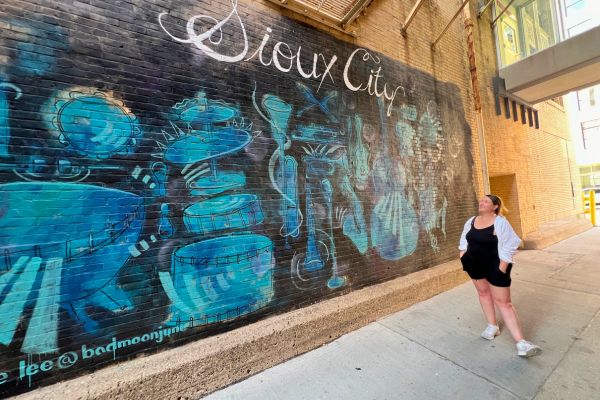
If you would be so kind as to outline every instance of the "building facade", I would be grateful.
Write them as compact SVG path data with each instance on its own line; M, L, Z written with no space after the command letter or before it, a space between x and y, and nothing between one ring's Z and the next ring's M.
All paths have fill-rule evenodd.
M48 2L44 0L10 0L0 8L0 173L1 329L0 393L25 391L142 353L196 340L273 315L428 268L457 257L457 243L465 220L477 212L477 200L488 188L504 197L510 211L508 217L522 237L536 231L543 222L581 214L572 145L563 106L551 101L535 106L539 122L526 124L496 113L493 83L499 69L489 11L478 18L475 4L431 47L462 2L424 1L410 25L403 25L415 4L399 0L374 0L351 25L340 30L266 1L226 0Z

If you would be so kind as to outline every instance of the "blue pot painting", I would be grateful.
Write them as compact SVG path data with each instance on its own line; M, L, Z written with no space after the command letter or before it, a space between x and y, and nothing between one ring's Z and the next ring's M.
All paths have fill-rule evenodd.
M14 320L5 318L0 324L0 343L9 344L12 340L19 318L26 307L32 306L43 311L38 313L42 319L31 319L24 345L28 350L39 353L51 351L56 342L57 316L59 304L65 307L74 319L79 320L88 332L94 333L98 323L87 312L88 306L100 307L116 313L132 307L126 294L116 286L115 278L121 268L130 257L129 247L136 242L142 228L145 214L143 199L133 194L113 189L83 184L57 183L22 183L0 184L0 252L3 256L0 265L6 272L0 276L0 288L1 298L0 313L9 312Z

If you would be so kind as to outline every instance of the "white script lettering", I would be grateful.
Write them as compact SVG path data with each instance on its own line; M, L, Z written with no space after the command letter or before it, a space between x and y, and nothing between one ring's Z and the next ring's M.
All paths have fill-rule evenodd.
M237 0L231 0L232 4L232 11L225 19L219 22L215 18L205 15L196 15L190 18L187 23L186 28L188 39L182 39L173 35L163 26L162 18L168 13L164 12L158 15L158 21L162 29L174 40L181 43L188 43L193 44L201 50L207 55L217 60L232 63L240 61L245 57L248 51L248 39L244 25L237 11ZM219 45L223 38L222 27L235 15L240 25L243 36L244 48L239 54L232 56L225 55L220 53L204 43L208 39L212 45ZM197 34L195 27L196 20L203 20L213 22L215 25L204 33ZM218 33L219 37L215 40L212 36Z
M387 83L384 83L382 90L379 90L379 78L383 78L382 69L381 65L377 70L371 69L367 83L361 83L356 85L350 81L349 72L356 54L363 53L362 60L365 63L372 62L375 64L380 64L381 60L376 56L371 55L366 49L358 48L349 57L344 68L343 76L344 82L347 88L353 91L367 91L372 96L379 98L383 97L390 102L387 109L387 117L391 116L392 106L398 91L402 89L403 94L406 95L403 86L398 86L389 94Z

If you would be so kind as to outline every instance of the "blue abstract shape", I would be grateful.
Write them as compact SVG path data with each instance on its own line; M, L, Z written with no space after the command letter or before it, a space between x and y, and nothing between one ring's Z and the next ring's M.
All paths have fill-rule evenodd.
M171 115L170 119L175 123L182 122L191 129L192 134L204 133L211 130L213 124L228 121L239 114L237 108L222 101L209 100L204 91L199 91L194 98L186 99L174 105L171 110Z
M338 121L337 117L333 114L329 107L329 101L336 99L338 95L338 91L330 91L322 100L318 100L309 87L302 83L296 82L297 87L309 103L309 106L302 110L298 112L297 116L301 116L305 111L315 106L317 106L332 122L337 123Z
M12 286L14 282L20 275L22 271L29 261L30 257L26 256L21 256L17 261L12 267L12 268L0 276L0 295L2 296L6 295L6 293Z
M6 157L9 155L8 151L8 147L10 140L9 112L10 106L6 93L9 89L16 92L15 99L19 99L22 93L21 89L15 85L7 82L0 82L0 157Z
M4 255L3 260L6 271L15 268L21 257L38 257L44 260L62 259L62 276L60 284L60 301L84 326L88 332L95 333L98 326L97 322L87 314L87 305L94 305L116 312L132 306L125 293L116 286L115 277L130 256L128 247L136 242L141 231L145 215L143 199L133 194L114 189L82 184L56 183L22 183L0 184L0 203L5 211L0 217L0 253Z
M324 267L325 263L323 260L318 247L318 241L315 221L312 200L312 193L313 189L311 184L309 183L306 188L306 198L307 246L306 254L303 265L306 271L312 272L320 270Z
M348 117L349 142L349 151L351 168L357 187L361 190L365 188L370 175L369 158L370 156L368 147L363 143L363 120L357 113L354 118L354 129L352 129L352 124L351 117Z
M280 213L284 218L285 236L298 237L300 232L301 219L300 214L297 181L297 172L298 164L293 156L285 156L284 171L280 174L283 178L283 182L278 182L279 185L283 190L285 197L280 204Z
M172 224L169 218L169 205L170 204L166 203L161 204L158 232L158 233L161 238L164 239L170 238L174 233L174 229Z
M343 144L343 138L340 134L339 130L316 124L311 124L309 125L301 125L296 128L296 132L293 133L292 138L297 141L318 143L323 144Z
M165 159L171 163L184 165L222 157L229 154L237 152L242 149L250 143L251 137L250 133L246 130L237 129L232 127L217 128L200 136L194 135L188 135L174 141L169 144L165 153Z
M273 289L272 271L274 266L273 243L266 236L251 234L241 234L205 240L191 244L179 249L173 254L171 274L162 272L159 276L164 288L172 303L170 320L172 324L192 318L200 325L234 319L263 307L270 303L274 294Z
M24 354L42 354L58 352L58 335L59 313L60 293L63 259L55 258L47 261L46 263L37 303L35 306L21 349Z
M58 22L43 21L32 18L28 18L26 23L21 19L14 19L7 22L15 32L19 32L13 38L16 43L15 51L16 55L15 59L10 63L16 74L28 77L35 77L42 76L50 72L56 65L56 55L58 51L64 50L68 49L68 30L60 26ZM5 22L0 19L0 23Z
M415 105L407 104L403 104L400 110L400 114L402 118L408 121L416 121L417 119L417 109Z
M414 156L413 142L415 137L415 131L413 127L407 122L400 121L396 124L395 131L399 142L400 152L401 156L405 157L409 157Z
M44 75L54 67L55 63L54 51L50 51L52 55L41 54L41 52L48 52L48 49L52 49L52 47L48 47L37 44L26 42L20 42L17 46L18 52L18 66L22 73L29 75L40 76Z
M153 196L158 197L162 197L166 196L167 192L167 167L164 163L160 162L156 162L152 164L151 168L153 172L153 179L155 185L153 189Z
M360 200L354 191L350 182L348 175L342 175L340 187L343 195L349 200L353 208L352 212L344 215L342 222L343 234L349 238L356 247L359 252L364 255L368 249L368 233L364 216L362 204Z
M219 194L226 191L244 187L246 183L246 178L243 172L218 171L216 175L204 176L195 180L190 186L192 196L209 196Z
M338 288L344 286L346 282L346 278L339 275L338 270L337 258L335 242L333 234L333 187L330 180L326 178L321 181L321 188L324 196L327 213L328 227L330 241L329 246L330 246L329 251L332 262L332 274L326 285L331 289Z
M336 289L345 286L347 279L343 276L339 276L335 275L330 278L327 283L327 287L330 289Z
M57 136L60 142L80 154L99 159L105 159L118 154L127 154L133 151L137 145L141 132L137 119L121 102L111 98L106 94L87 88L74 88L69 91L61 92L47 103L42 111L49 129Z
M435 145L442 129L441 123L438 117L436 116L434 111L429 109L435 107L435 103L433 101L429 101L427 112L423 113L419 121L419 136L423 138L427 144L431 145Z
M380 196L371 214L371 242L382 258L390 260L397 260L411 254L416 250L419 231L418 217L404 190L402 183L394 173L397 169L393 168L388 146L389 141L383 101L378 98L378 103L380 114L381 139L383 144L383 150L374 163L373 174L376 190Z
M0 319L0 343L7 346L12 342L15 331L19 323L30 293L36 279L42 259L38 257L33 257L28 260L23 272L17 278L10 292L4 297L0 306L0 315L2 315L2 319Z
M419 232L418 218L412 206L407 200L403 191L393 191L384 195L374 208L371 215L371 237L372 243L382 258L390 260L397 260L411 254L416 250Z
M336 167L336 162L333 160L322 156L318 154L314 154L312 155L307 155L302 158L306 165L307 175L324 176L330 176L334 174Z
M189 232L204 234L230 229L242 229L260 224L264 221L264 216L259 199L256 195L248 194L232 194L219 197L212 198L192 205L184 210L184 222Z
M277 96L270 94L263 95L262 104L269 117L263 115L260 109L256 109L259 113L270 125L272 135L277 144L277 149L271 158L270 168L269 172L273 186L282 196L279 213L283 218L283 235L286 240L286 247L289 247L288 237L299 237L301 221L300 211L298 207L297 182L297 161L291 156L285 155L285 150L288 127L290 118L292 114L292 106ZM276 159L278 163L276 168L273 166ZM276 178L272 178L275 174Z
M270 123L272 135L278 145L278 150L283 151L285 144L288 126L292 111L292 106L287 103L277 96L268 94L263 97L262 104L269 116L268 121Z

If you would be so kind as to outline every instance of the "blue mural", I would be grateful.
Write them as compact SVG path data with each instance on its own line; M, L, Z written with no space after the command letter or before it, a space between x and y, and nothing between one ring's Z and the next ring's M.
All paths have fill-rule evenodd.
M272 272L274 263L273 252L273 245L270 239L262 235L243 234L214 238L184 246L173 253L171 272L159 272L161 282L172 303L169 322L175 325L192 318L196 325L208 324L230 320L259 309L267 305L273 297L273 287Z
M245 174L241 171L221 171L218 166L218 159L239 151L246 147L252 140L251 132L242 126L238 127L232 125L226 126L219 125L239 115L239 110L235 107L220 101L209 101L204 92L200 91L194 99L187 99L175 105L171 110L171 114L176 116L176 120L172 122L175 130L175 138L168 143L164 155L165 160L176 165L183 166L204 162L208 162L210 167L210 173L205 176L200 176L190 184L192 189L191 193L196 196L206 196L218 194L231 190L244 187L246 183ZM185 131L176 124L185 123Z
M384 148L380 150L374 162L373 175L375 190L380 195L371 215L371 242L383 259L398 260L411 254L416 250L420 227L417 215L411 200L407 193L406 181L402 178L404 172L402 164L396 164L392 162L389 149L385 144L389 142L387 123L384 113L383 103L379 100L381 141Z
M273 295L271 274L274 262L272 241L265 236L253 234L231 234L262 224L264 216L259 197L253 194L230 192L246 186L245 172L220 171L217 160L241 151L252 142L250 127L238 122L241 113L237 107L222 101L209 99L202 90L192 99L187 99L172 107L170 115L176 136L171 138L165 147L164 159L175 167L184 166L181 173L185 175L192 165L203 165L192 169L195 173L187 179L191 195L205 198L187 206L183 213L183 222L188 232L200 236L219 233L226 235L199 241L180 248L173 253L171 271L159 273L161 284L172 303L171 311L165 323L178 327L184 321L194 320L196 325L200 325L230 320L264 307L270 302ZM209 168L204 167L203 162L209 162Z
M74 320L80 322L87 331L93 332L99 328L98 322L88 312L89 306L93 305L115 313L130 309L132 305L126 293L117 287L115 280L120 268L129 258L128 246L136 241L141 231L145 213L142 199L133 194L112 189L83 184L18 182L0 185L3 212L0 218L0 250L3 266L2 306L11 311L11 318L5 319L0 339L2 344L9 345L12 341L21 316L27 306L34 306L34 313L26 335L24 346L42 353L50 352L56 349L56 333L58 328L57 305L62 304ZM35 290L35 297L28 294L39 280L42 286ZM55 338L51 341L45 337L46 333Z
M422 166L419 170L415 180L412 182L426 181L437 178L436 177L442 155L442 147L444 146L439 143L442 139L442 125L437 114L436 106L435 102L429 101L426 110L419 119L418 134L419 151L416 155L417 162ZM415 189L418 194L420 214L419 216L422 224L429 238L430 245L435 252L440 251L438 235L436 233L436 229L440 229L444 239L446 239L445 225L446 221L447 200L445 196L439 194L439 188L423 185L415 185Z
M327 117L331 122L335 123L339 122L337 116L332 112L330 108L329 103L337 98L339 93L336 91L329 91L329 93L320 100L316 97L312 90L306 85L300 82L296 82L297 87L304 97L308 104L300 110L298 111L297 116L299 117L307 111L314 107L318 107Z
M168 168L164 163L160 162L154 162L151 166L152 171L153 175L153 181L149 187L153 190L152 195L156 197L163 197L167 195L167 190Z
M223 196L214 197L192 205L184 210L184 222L188 230L193 233L204 234L231 229L242 229L260 224L264 221L264 216L259 199L256 195L248 194L231 194Z
M297 172L298 164L295 158L285 154L285 148L290 146L288 139L288 131L289 121L292 114L292 106L276 96L269 94L264 95L261 103L268 116L265 116L256 103L254 91L253 98L255 108L259 115L270 125L272 136L277 145L277 150L272 155L269 167L269 174L273 187L278 191L282 198L280 204L280 215L283 219L281 234L286 239L286 247L290 248L288 237L299 237L302 215L299 209L297 181Z
M363 121L360 115L356 114L354 116L354 124L351 116L348 117L347 126L349 141L349 159L355 186L360 190L364 190L368 182L370 175L370 171L369 160L370 154L368 146L365 143L363 137Z
M359 252L364 255L368 249L369 243L368 231L367 228L362 204L359 198L353 189L350 181L349 174L343 174L339 186L343 195L351 205L350 211L345 210L339 218L342 220L343 234L351 240Z
M158 229L158 234L162 239L166 239L172 237L174 233L174 228L169 216L170 211L168 203L162 203L160 210L160 217Z
M46 121L48 130L54 133L60 143L82 155L101 159L105 159L118 154L127 154L133 151L137 145L137 139L142 135L137 119L124 105L108 95L91 88L72 88L65 91L60 92L48 102L42 111Z
M302 263L304 270L311 272L321 270L324 266L325 262L319 248L319 244L317 236L317 230L312 205L312 194L313 190L312 185L308 184L306 188L306 199L307 231L307 244L305 257Z
M83 370L160 345L169 334L176 340L217 333L259 318L443 262L454 252L455 238L447 227L467 218L457 203L470 179L469 133L456 87L381 55L351 46L286 19L276 18L262 44L251 42L264 34L264 25L246 26L244 18L253 13L251 4L217 0L215 5L233 8L224 21L203 13L191 17L191 26L216 23L204 33L174 29L187 23L175 17L189 12L167 14L133 4L124 16L145 26L140 32L107 25L106 36L93 36L74 21L83 12L77 7L48 16L22 4L31 21L24 23L17 14L0 33L0 355L0 370L9 372L8 386L0 382L0 396L59 379L68 367ZM114 339L128 346L46 372L33 364L82 352L82 346L105 346ZM291 28L299 33L288 41L282 35ZM141 340L160 331L161 340ZM210 5L201 1L189 10Z
M5 157L9 156L8 147L10 140L9 114L10 104L7 91L14 91L15 94L14 98L17 99L21 98L22 93L21 89L17 86L8 82L0 82L0 157Z

